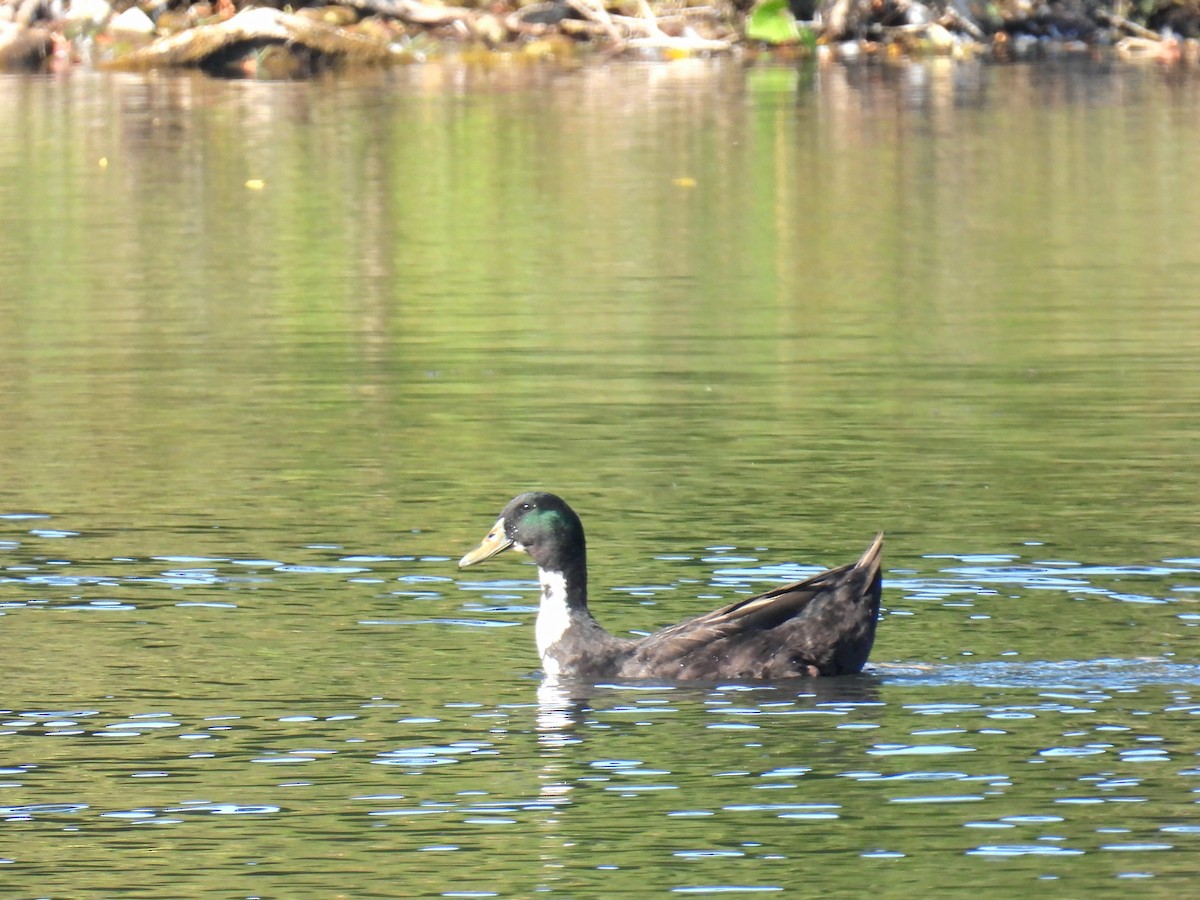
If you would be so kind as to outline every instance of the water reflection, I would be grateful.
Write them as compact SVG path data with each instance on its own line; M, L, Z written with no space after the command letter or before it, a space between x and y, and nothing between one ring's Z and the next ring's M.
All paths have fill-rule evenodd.
M6 670L0 729L0 861L10 893L330 897L333 893L615 896L780 890L817 895L1020 893L1044 879L1090 894L1134 878L1181 897L1194 888L1197 696L1195 547L1197 347L1197 84L1164 85L1162 71L931 63L795 71L696 62L577 71L420 68L302 86L229 85L182 77L0 79L0 167L26 177L1 179L0 410L0 644ZM856 679L782 685L552 685L533 674L534 577L462 581L452 558L515 486L561 487L588 505L596 612L619 634L658 627L850 557L877 526L889 531L884 613L871 671Z
M830 774L860 785L902 811L914 807L1013 808L1005 799L1026 796L1025 782L1038 776L997 764L996 748L1032 725L1042 741L1054 734L1039 725L1061 722L1062 733L1048 745L1034 738L1024 765L1050 760L1062 764L1115 753L1114 766L1173 762L1159 737L1113 723L1122 716L1120 695L1138 691L1127 665L1123 674L1117 683L1104 671L1096 677L1107 680L1107 692L1076 686L1076 693L1055 695L1052 685L1059 670L1040 686L1042 702L985 704L941 701L898 705L894 689L912 688L907 676L865 679L847 696L822 699L789 690L721 686L702 689L644 685L585 686L546 680L538 686L538 724L543 776L548 798L587 802L586 789L596 784L622 798L664 797L655 807L671 820L722 821L745 815L761 816L756 835L769 835L764 821L833 824L860 814L860 802L844 790L823 800L811 789ZM786 764L760 768L723 768L717 758L695 771L696 759L675 745L674 761L663 766L664 755L614 757L595 753L618 722L637 722L643 727L667 727L667 720L694 715L696 706L761 720L767 728L782 715L820 711L851 719L816 733L869 736L839 764L837 753L794 758L815 745L792 731L797 744L790 753L777 744L747 743L790 758ZM1019 830L1031 841L963 843L960 851L970 856L1020 856L1069 857L1118 850L1137 853L1180 849L1160 835L1178 833L1178 826L1141 826L1142 834L1159 834L1158 839L1104 840L1105 835L1138 833L1139 828L1102 826L1095 829L1101 841L1080 837L1078 814L1005 811L991 818L964 812L960 827L968 831ZM1145 782L1135 775L1097 777L1087 768L1077 771L1079 790L1033 800L1079 809L1107 802L1146 803ZM774 856L756 848L773 846L770 840L674 850L674 858L711 861ZM707 780L717 785L748 780L783 797L712 803L713 791ZM896 859L922 852L904 840L863 849L863 859ZM562 808L551 846L570 846L572 809ZM1195 672L1166 672L1151 668L1138 671L1150 683L1183 674L1194 684ZM975 670L981 686L1006 687L980 667L962 666L964 681ZM924 672L910 677L945 686L956 684L941 673ZM1081 728L1069 719L1099 711L1103 721ZM1077 682L1090 680L1097 668L1070 667ZM911 739L901 742L886 739L908 717L917 717L900 727ZM952 719L950 727L930 727L920 719ZM871 684L870 699L863 701L856 688ZM679 806L669 798L687 793L689 802ZM885 822L893 818L877 808L872 814ZM739 881L713 881L732 890ZM780 858L794 857L794 846ZM1090 732L1098 739L1079 741ZM945 767L952 758L960 768Z
M1200 665L1174 662L1161 658L1110 659L1021 662L982 662L959 665L923 666L917 669L898 666L881 667L878 671L885 677L885 683L969 684L981 687L1009 687L1020 686L1052 689L1076 687L1125 690L1147 685L1200 684Z

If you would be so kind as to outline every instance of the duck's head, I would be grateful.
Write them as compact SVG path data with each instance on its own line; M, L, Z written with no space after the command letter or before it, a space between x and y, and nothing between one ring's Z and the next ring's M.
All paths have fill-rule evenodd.
M585 539L582 525L576 513L557 495L544 492L528 492L517 496L505 506L495 524L480 544L459 560L459 567L466 567L486 560L510 548L527 553L541 569L560 572L581 564L585 555Z

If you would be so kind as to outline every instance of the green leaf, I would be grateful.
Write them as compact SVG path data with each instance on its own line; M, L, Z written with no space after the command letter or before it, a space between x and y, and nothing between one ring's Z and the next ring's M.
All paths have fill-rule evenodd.
M787 4L787 0L761 0L752 10L746 21L745 32L747 39L773 44L794 43L800 38L800 30Z

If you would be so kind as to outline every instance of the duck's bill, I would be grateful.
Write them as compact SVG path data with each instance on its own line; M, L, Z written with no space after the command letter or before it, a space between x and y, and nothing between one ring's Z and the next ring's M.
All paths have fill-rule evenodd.
M499 519L488 534L477 547L462 557L457 565L461 568L469 566L486 560L508 549L513 545L513 541L505 535L504 519Z

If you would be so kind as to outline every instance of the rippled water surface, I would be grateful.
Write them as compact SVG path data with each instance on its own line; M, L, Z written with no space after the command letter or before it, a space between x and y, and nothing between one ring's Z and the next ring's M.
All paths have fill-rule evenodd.
M1197 86L1152 68L908 66L799 71L687 62L574 70L421 68L294 86L143 77L0 78L0 732L0 881L13 896L577 896L777 893L818 896L1188 895L1200 873L1199 721L1200 308ZM870 671L856 677L764 685L577 684L543 682L533 653L534 571L512 556L460 573L455 566L513 493L533 486L563 492L588 526L594 610L615 633L648 630L853 557L885 529L884 611Z

